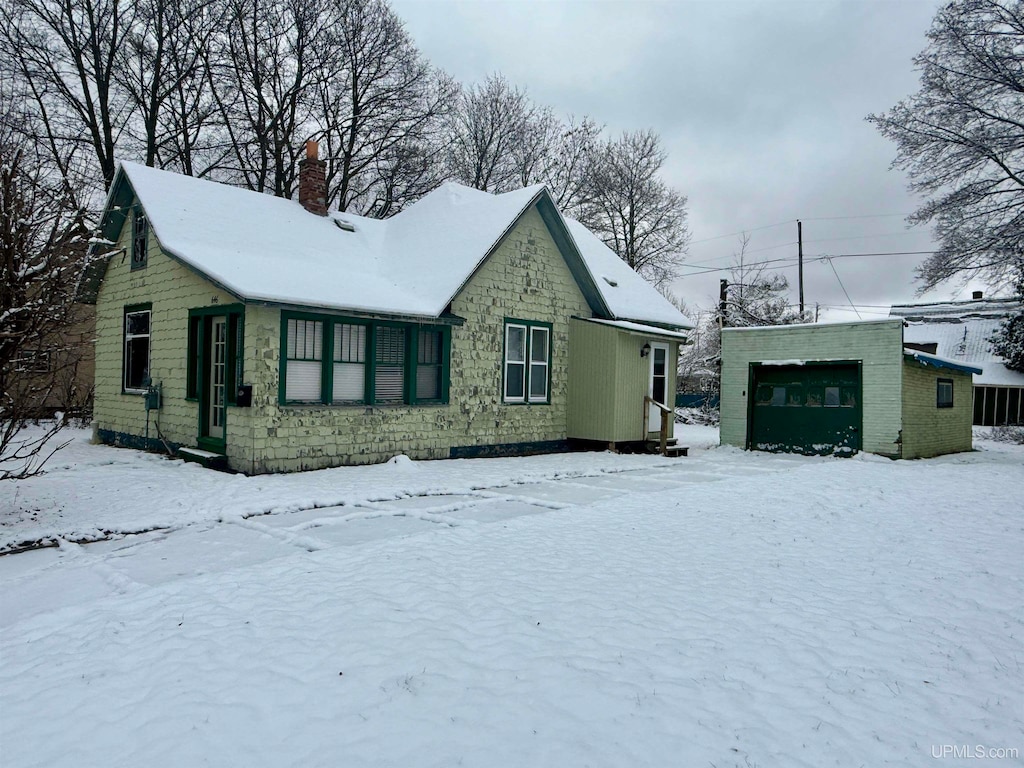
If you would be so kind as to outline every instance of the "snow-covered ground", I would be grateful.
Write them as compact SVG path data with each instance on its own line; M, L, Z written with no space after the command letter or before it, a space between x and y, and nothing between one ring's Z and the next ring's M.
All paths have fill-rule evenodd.
M411 462L257 478L230 476L141 453L89 445L83 432L36 479L0 485L0 549L13 550L36 541L58 545L0 556L0 765L7 766L780 766L976 765L982 755L996 765L1021 765L1024 737L1024 448L979 439L976 453L902 463L863 455L849 461L717 450L715 429L682 426L682 440L696 449L683 459L589 453L511 459Z

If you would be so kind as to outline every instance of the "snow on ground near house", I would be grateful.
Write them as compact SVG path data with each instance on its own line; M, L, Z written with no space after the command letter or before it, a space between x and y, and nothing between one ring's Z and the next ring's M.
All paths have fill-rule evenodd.
M87 445L81 438L34 481L0 486L0 517L6 542L167 523L170 529L0 556L0 762L5 766L495 766L722 766L977 765L952 753L982 748L995 765L1019 765L1024 746L1024 516L1024 448L979 440L977 453L898 463L869 456L841 460L700 449L684 460L587 454L459 462L407 462L269 478L233 478L141 454ZM111 510L129 501L144 507L129 513ZM697 446L699 434L686 427L682 439Z

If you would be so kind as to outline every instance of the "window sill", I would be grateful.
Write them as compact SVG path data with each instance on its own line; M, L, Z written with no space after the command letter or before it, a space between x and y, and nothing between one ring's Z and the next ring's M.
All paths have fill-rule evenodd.
M450 403L439 401L426 401L428 402L404 403L376 403L372 404L362 403L343 403L293 402L279 403L279 407L289 409L307 408L312 409L337 410L353 410L362 409L366 410L379 409L448 407Z

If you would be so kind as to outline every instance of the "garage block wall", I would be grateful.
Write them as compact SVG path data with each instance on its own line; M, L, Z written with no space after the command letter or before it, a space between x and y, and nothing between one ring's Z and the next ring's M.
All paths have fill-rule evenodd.
M972 449L972 378L970 374L946 369L939 370L908 359L903 368L903 458L922 458ZM937 388L939 378L953 382L953 407L937 408Z
M720 431L722 444L746 447L748 403L752 394L749 390L750 364L777 361L860 361L863 405L862 450L892 456L899 456L902 395L902 319L855 323L767 327L763 328L724 329L722 336L721 419Z

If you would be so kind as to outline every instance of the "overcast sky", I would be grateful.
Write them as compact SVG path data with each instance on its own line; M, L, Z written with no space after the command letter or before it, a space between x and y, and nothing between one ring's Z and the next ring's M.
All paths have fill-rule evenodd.
M613 133L654 127L669 153L665 178L688 196L692 240L684 273L728 266L739 246L738 231L750 231L749 259L796 258L797 218L803 221L805 257L869 252L926 251L934 247L928 229L908 228L903 218L919 205L906 190L904 174L888 169L896 148L863 119L868 113L884 111L918 87L911 59L925 47L925 33L940 3L934 0L667 0L660 2L613 0L391 0L425 57L467 85L497 71L561 114L589 115ZM855 305L866 319L886 316L888 303L916 300L913 270L923 256L841 258L831 262ZM805 298L808 306L843 307L848 301L829 262L818 261L805 267ZM705 272L680 279L673 289L692 305L709 306L717 301L719 272ZM954 284L930 293L926 298L970 297ZM857 319L848 307L827 312L829 319ZM796 302L796 264L785 269Z

